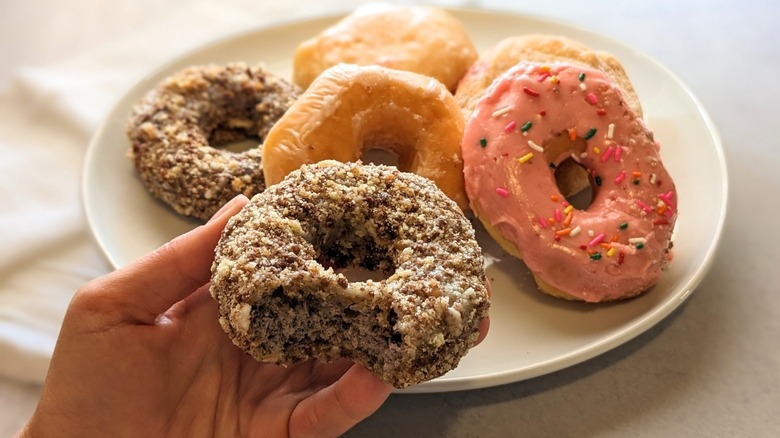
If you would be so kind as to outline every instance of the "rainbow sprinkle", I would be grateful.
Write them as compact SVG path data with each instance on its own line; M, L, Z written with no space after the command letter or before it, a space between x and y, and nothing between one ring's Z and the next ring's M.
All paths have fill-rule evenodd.
M605 162L611 157L615 150L613 146L608 146L608 147L600 159L601 162Z
M544 150L542 147L530 140L529 139L527 143L530 148L538 152L544 152Z
M518 124L514 121L510 121L504 128L505 133L509 133L514 130L517 125Z
M514 109L514 105L508 105L498 110L497 110L492 113L492 117L497 118L502 116L510 112Z
M533 152L530 152L520 157L518 160L521 164L523 164L529 161L533 158L534 155Z
M591 247L599 245L605 238L607 234L602 232L591 240L587 245Z
M623 151L623 150L622 146L618 146L615 148L614 157L614 161L619 162L620 162Z
M538 97L539 95L540 94L536 91L527 87L523 87L523 92L528 95L535 97Z
M649 213L653 211L653 209L641 200L637 200L635 201L638 206L647 213Z

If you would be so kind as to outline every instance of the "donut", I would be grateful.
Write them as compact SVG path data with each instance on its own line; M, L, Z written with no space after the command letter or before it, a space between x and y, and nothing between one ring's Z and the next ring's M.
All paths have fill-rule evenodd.
M568 63L545 64L522 62L497 79L477 103L464 132L463 153L466 188L473 210L493 238L510 254L523 260L542 291L558 297L589 302L613 301L638 295L656 283L670 257L671 237L677 214L677 196L674 183L661 161L658 144L649 129L627 103L621 89L599 70ZM551 167L571 156L587 170L594 192L591 204L583 209L570 205L557 188Z
M559 62L567 62L593 68L602 71L622 90L625 100L638 116L642 117L642 108L636 93L624 69L618 60L608 52L594 50L579 42L562 36L535 34L509 37L501 41L484 54L472 65L459 84L455 97L464 112L464 117L469 117L477 100L482 97L491 83L499 76L521 61L546 63ZM590 185L586 174L572 160L565 160L556 167L556 181L563 195L569 198L587 189Z
M464 208L468 205L463 183L461 147L464 119L453 97L441 83L424 75L377 66L363 66L340 64L325 71L306 90L269 132L264 143L262 158L265 165L265 181L267 187L280 181L288 174L303 164L329 159L346 162L359 160L365 151L372 149L386 149L398 155L399 168L432 179L442 191Z
M623 92L625 101L639 117L642 117L641 105L636 93L621 63L611 53L594 50L579 42L563 36L531 34L511 37L502 40L481 56L470 67L459 83L455 96L457 101L468 117L473 110L477 100L483 96L486 90L494 80L521 61L542 63L565 62L584 66L604 72Z
M210 290L219 307L219 322L234 343L258 361L285 365L313 359L328 361L345 358L365 366L385 382L399 388L433 379L454 368L477 338L479 321L487 315L489 305L482 254L472 227L459 208L429 180L390 166L325 161L300 167L281 182L256 195L247 206L229 221L216 248ZM381 280L350 281L340 270L349 266L378 271L388 276Z
M228 201L239 194L250 196L263 190L265 181L259 148L235 153L217 146L245 139L264 138L273 123L285 112L300 93L298 89L265 69L260 65L251 66L241 63L232 63L224 66L215 64L188 67L164 79L134 107L127 129L131 147L130 155L141 180L150 192L180 214L206 220Z
M450 91L454 91L459 80L478 56L476 48L461 23L453 16L444 10L433 7L376 3L360 7L334 25L326 29L316 36L300 44L295 51L293 62L293 82L305 89L322 72L339 63L363 65L378 65L400 70L409 71L433 77L443 83Z

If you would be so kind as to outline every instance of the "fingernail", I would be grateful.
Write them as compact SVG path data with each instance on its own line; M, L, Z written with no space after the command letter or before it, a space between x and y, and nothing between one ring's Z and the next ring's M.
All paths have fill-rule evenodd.
M208 221L207 224L218 219L224 215L232 209L232 206L234 206L240 197L244 195L238 195L232 199L221 207Z

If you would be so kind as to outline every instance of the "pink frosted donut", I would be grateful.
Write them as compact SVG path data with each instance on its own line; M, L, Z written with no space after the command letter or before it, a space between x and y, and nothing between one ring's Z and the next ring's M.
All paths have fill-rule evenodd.
M672 230L677 216L677 198L674 183L660 161L659 146L652 133L627 104L621 91L600 71L572 64L520 63L496 80L478 104L466 127L462 144L466 189L475 214L504 249L525 262L543 292L562 298L598 302L627 298L641 293L656 283L669 256ZM582 210L570 205L558 190L553 169L570 156L589 172L593 192L592 203Z

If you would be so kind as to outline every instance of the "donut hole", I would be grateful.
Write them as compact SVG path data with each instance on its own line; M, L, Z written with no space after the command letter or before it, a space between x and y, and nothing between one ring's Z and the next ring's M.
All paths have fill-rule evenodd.
M373 147L365 151L361 157L362 162L368 164L374 164L379 165L379 164L398 167L400 162L399 155L390 149L377 147Z
M595 191L590 180L588 170L572 157L578 155L586 150L587 142L581 137L570 138L568 132L563 132L550 138L544 142L544 148L545 156L552 169L558 190L569 203L576 208L582 210L587 209L592 203Z
M208 140L210 146L235 153L242 153L257 148L263 139L258 133L260 121L250 119L251 114L244 114L239 118L229 118L216 126L209 132L204 132Z
M258 147L260 140L258 137L249 137L237 140L229 142L222 144L216 144L216 147L235 153L240 153L245 152Z
M337 221L334 229L343 230L338 233L325 234L315 239L313 245L317 252L316 261L325 268L333 268L335 272L342 274L349 282L382 281L387 279L395 269L392 259L385 248L380 245L370 236L359 237L347 224L352 223L365 223L358 217L345 217L344 219Z
M350 283L371 281L378 282L386 280L390 276L383 272L376 270L371 270L358 266L347 266L346 268L334 269L334 271L343 275Z
M387 279L391 275L387 271L376 268L376 265L372 262L361 264L351 260L340 259L335 257L329 256L327 251L317 256L316 261L326 269L331 268L337 273L342 274L350 283L359 282L365 282L369 280L379 282Z
M585 210L591 205L594 195L594 189L588 176L588 169L575 161L571 158L566 158L555 167L554 173L557 187L560 192L573 207L580 210Z

